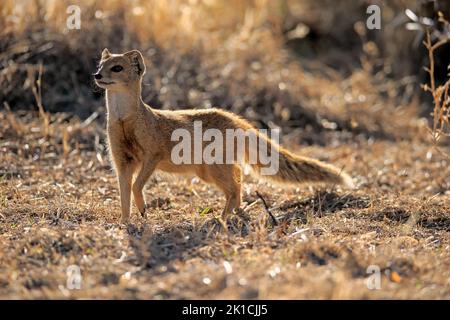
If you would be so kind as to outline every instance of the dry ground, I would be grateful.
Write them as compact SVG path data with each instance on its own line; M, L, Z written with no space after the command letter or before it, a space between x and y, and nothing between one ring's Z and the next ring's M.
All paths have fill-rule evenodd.
M95 121L80 128L77 121L64 122L61 114L54 116L46 139L43 122L32 116L21 117L3 112L0 121L0 298L143 298L147 299L218 298L300 299L305 298L334 299L345 298L450 298L450 240L449 161L421 141L398 141L366 139L357 134L343 144L340 135L330 139L327 147L300 147L290 143L293 150L342 166L355 177L358 187L355 191L309 186L284 190L247 178L244 200L250 205L244 214L230 218L228 232L224 231L216 218L225 202L219 192L196 179L180 179L164 176L153 177L149 182L146 195L151 207L146 221L139 217L135 208L131 224L127 227L118 224L120 208L115 178L102 149L103 134L102 125ZM82 282L80 291L66 289L67 267L75 264L81 268ZM377 265L382 273L380 290L369 290L366 284L367 267ZM256 190L262 194L279 222L275 227L256 194Z
M421 94L420 84L428 82L421 69L429 64L425 52L412 44L417 34L401 26L390 30L391 22L408 7L419 14L415 0L377 1L383 7L383 31L365 29L367 1L296 0L158 1L23 1L3 0L0 12L0 247L0 298L257 298L261 299L342 298L450 298L450 160L431 147L427 126L430 119L429 92ZM188 106L224 108L244 116L259 127L282 127L285 147L341 166L353 176L358 189L350 191L330 186L306 186L285 190L247 178L244 199L248 205L243 214L229 218L227 231L216 217L225 203L219 191L196 180L161 176L149 180L146 196L151 208L146 221L138 216L134 207L130 226L118 225L120 211L116 180L108 162L104 136L104 103L102 92L92 87L92 75L104 47L119 53L138 48L144 53L147 65L142 98L155 108L180 109ZM82 30L66 29L67 6L76 3L82 10ZM436 51L436 83L448 80L448 54ZM67 289L67 269L73 265L80 266L82 279L80 291ZM370 265L380 268L382 288L372 291L366 285ZM260 192L279 223L275 225L255 192ZM450 154L450 143L441 140L443 152ZM94 112L99 116L80 122ZM448 107L446 98L437 101Z

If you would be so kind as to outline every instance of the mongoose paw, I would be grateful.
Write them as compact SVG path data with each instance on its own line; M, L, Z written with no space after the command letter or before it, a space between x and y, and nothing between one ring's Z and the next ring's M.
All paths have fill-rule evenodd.
M139 211L141 215L142 218L146 218L147 215L146 212L148 208L148 204L146 203L145 202L144 207L142 211L140 209Z

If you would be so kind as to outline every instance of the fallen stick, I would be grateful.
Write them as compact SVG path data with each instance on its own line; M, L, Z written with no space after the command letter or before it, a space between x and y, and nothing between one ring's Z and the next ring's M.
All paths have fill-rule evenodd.
M262 200L264 207L267 213L268 213L272 220L274 225L277 226L278 224L277 220L276 219L270 210L270 209L267 204L265 200L262 196L258 191L256 191L256 195Z

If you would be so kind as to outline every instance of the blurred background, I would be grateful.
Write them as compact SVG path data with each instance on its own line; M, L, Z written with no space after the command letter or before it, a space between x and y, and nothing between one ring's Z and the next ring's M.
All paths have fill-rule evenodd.
M146 0L0 0L0 298L50 299L55 298L238 299L438 299L449 298L450 196L449 82L450 45L450 0ZM281 128L281 142L293 152L331 163L349 173L358 187L354 190L308 185L284 189L246 176L243 190L244 214L230 216L226 234L215 216L223 210L223 193L197 179L178 179L157 174L147 182L148 219L141 219L133 205L132 223L125 228L119 224L120 202L116 176L110 165L105 130L105 104L104 91L94 85L93 77L105 46L115 54L139 48L148 66L143 83L143 101L158 109L170 109L219 107L242 115L259 128ZM80 291L67 287L68 267L80 266L83 280ZM369 5L380 6L381 29L369 30L366 26ZM382 277L382 291L367 287L368 267L378 266ZM80 29L69 28L76 25L77 9L80 17ZM272 213L279 223L273 224Z
M0 28L0 108L7 108L25 116L40 106L47 112L64 112L64 122L74 116L85 119L97 111L99 119L104 119L104 102L102 89L96 88L92 80L102 49L106 47L115 54L137 48L143 52L147 65L143 89L144 101L153 107L166 109L218 107L231 110L246 117L260 127L279 127L298 142L324 144L336 131L343 140L349 132L377 138L402 139L416 133L433 109L431 95L419 88L429 80L423 67L428 65L428 53L422 43L425 38L425 28L431 30L433 42L449 33L445 25L439 21L439 11L446 17L450 17L450 2L446 0L341 1L325 0L171 0L163 1L117 0L105 1L83 0L4 0L1 5ZM450 47L446 43L435 52L436 83L443 83L447 77L447 66L450 61ZM381 30L366 29L367 7L376 3L381 9ZM69 5L77 5L80 9L80 29L68 29Z

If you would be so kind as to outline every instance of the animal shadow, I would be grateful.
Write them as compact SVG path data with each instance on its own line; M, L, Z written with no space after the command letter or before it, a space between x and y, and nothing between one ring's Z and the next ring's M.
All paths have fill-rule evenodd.
M370 204L370 201L368 197L360 197L350 194L340 195L332 191L318 190L313 196L297 201L287 201L279 206L279 210L284 212L284 220L290 220L294 219L299 220L303 223L307 223L307 215L311 214L318 217L322 217L332 213L334 213L347 208L360 209L368 208Z
M220 248L214 245L217 240L234 235L245 236L248 234L250 220L250 216L242 214L237 214L228 218L225 225L215 217L208 217L200 222L185 221L169 224L150 230L147 224L138 225L130 224L127 229L131 245L134 252L135 259L134 264L147 268L157 270L159 266L164 271L170 271L172 269L172 262L179 260L188 260L195 257L200 257L204 259L211 259L213 253L210 249L217 250L217 254L220 254ZM212 247L205 250L201 249L208 246ZM227 230L223 230L226 226Z

